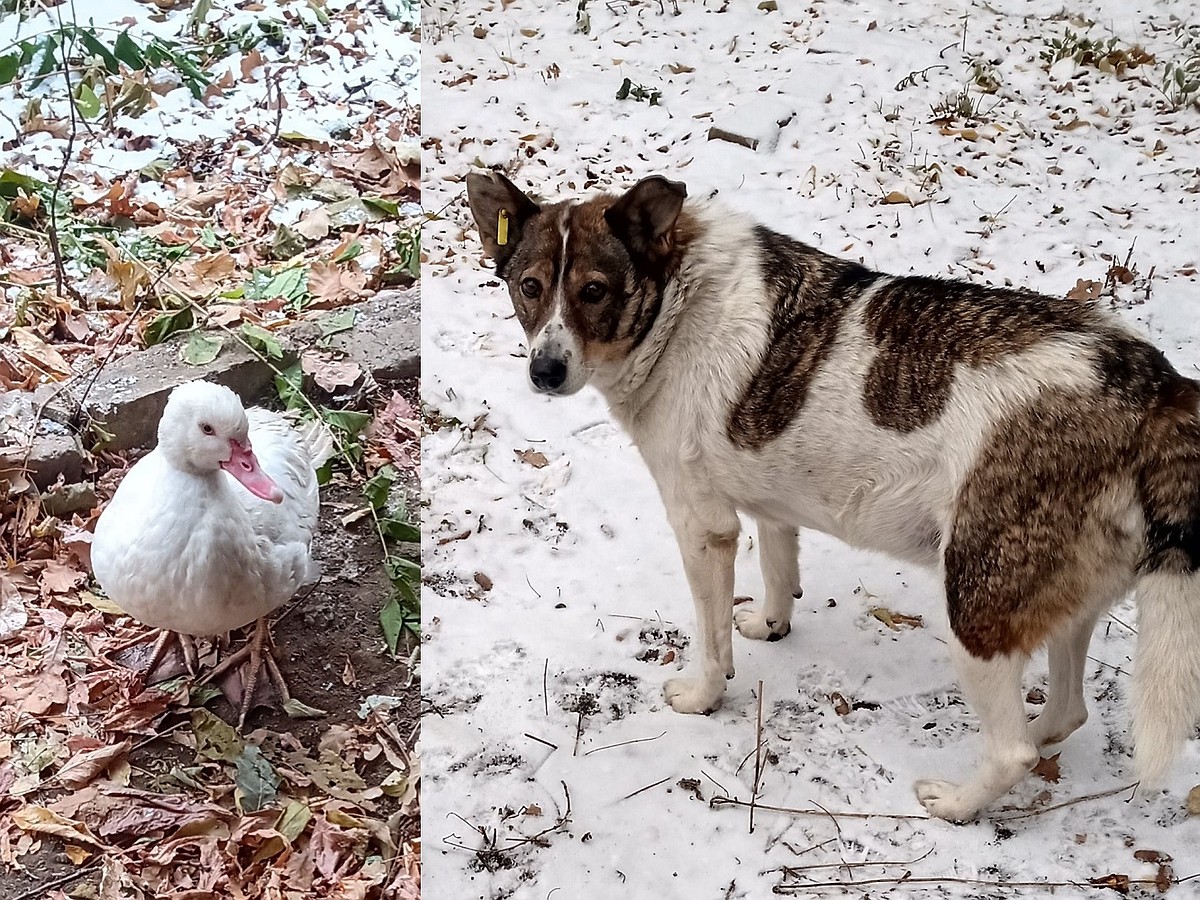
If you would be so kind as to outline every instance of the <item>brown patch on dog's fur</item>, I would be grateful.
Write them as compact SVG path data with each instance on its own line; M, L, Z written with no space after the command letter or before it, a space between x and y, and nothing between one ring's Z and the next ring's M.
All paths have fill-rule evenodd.
M829 256L782 234L757 225L755 232L762 260L762 275L773 301L771 327L765 354L731 413L726 434L738 448L760 448L788 428L805 401L812 380L829 353L839 331L844 310L868 286L882 276L856 264Z
M875 424L907 433L937 420L949 397L956 364L978 367L1017 352L1056 334L1086 330L1099 324L1099 317L1082 303L1016 290L979 287L966 283L919 276L900 277L880 288L865 306L862 323L878 350L864 383L864 405Z
M960 492L950 543L945 552L946 589L951 628L970 652L986 659L997 653L1032 652L1062 623L1082 610L1113 601L1130 587L1136 572L1196 572L1200 565L1200 385L1177 374L1159 351L1137 337L1109 328L1099 333L1095 351L1100 384L1093 394L1048 390L1034 403L999 423ZM1129 529L1141 513L1138 531Z

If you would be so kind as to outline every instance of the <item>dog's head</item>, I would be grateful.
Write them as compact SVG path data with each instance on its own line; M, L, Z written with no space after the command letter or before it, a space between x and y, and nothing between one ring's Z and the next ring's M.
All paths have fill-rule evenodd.
M658 176L644 179L620 197L601 196L581 202L540 206L498 172L467 176L468 199L486 253L495 260L498 274L508 285L517 317L529 338L529 380L536 391L556 395L570 395L584 386L595 371L623 361L651 329L661 305L663 288L675 265L682 240L677 227L686 191L684 185Z

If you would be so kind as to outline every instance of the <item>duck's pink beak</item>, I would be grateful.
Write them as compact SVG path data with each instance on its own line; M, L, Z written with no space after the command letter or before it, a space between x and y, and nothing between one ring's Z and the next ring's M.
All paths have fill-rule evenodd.
M282 490L261 468L252 450L248 445L243 447L237 440L230 440L231 456L227 461L221 463L221 467L235 478L248 490L257 497L275 503L281 503L284 497Z

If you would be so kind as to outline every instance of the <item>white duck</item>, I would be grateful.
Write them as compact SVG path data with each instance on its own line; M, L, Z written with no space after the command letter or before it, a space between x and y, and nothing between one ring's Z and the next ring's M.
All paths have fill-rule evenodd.
M220 634L257 620L254 636L239 652L225 659L206 680L249 658L238 722L240 728L252 702L260 668L264 663L285 702L290 695L270 651L271 641L266 616L320 575L310 551L319 509L316 470L330 452L328 432L318 427L299 431L280 415L261 408L244 409L238 397L226 387L197 380L173 389L159 424L157 447L130 469L96 524L91 554L94 574L112 601L145 624L166 631L156 647L154 665L172 631L181 636L190 665L196 653L184 636Z

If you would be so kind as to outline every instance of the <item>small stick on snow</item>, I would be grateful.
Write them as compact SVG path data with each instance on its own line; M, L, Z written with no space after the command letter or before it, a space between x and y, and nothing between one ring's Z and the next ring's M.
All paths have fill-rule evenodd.
M657 740L663 737L667 732L665 731L653 737L633 739L599 747L586 751L583 755L589 755L593 753L622 746L643 742L647 742Z
M754 779L749 812L749 833L754 833L754 819L756 802L759 794L762 769L761 749L762 745L762 715L763 693L763 681L759 679L757 695L756 735Z
M583 712L581 708L578 712L577 728L575 736L575 740L573 752L572 756L578 756L579 743L581 738L583 723Z
M544 663L543 676L543 689L544 713L548 718L548 690L547 686L548 682L548 658L546 658Z
M671 776L667 776L662 779L637 790L620 799L626 800L662 784L670 780Z
M559 749L558 745L529 733L523 733L525 737L534 740L547 746L555 750Z

